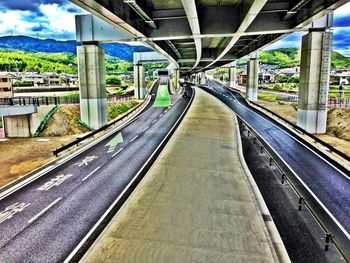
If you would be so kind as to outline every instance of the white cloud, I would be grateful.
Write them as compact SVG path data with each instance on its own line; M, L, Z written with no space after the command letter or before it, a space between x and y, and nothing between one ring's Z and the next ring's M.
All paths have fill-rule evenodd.
M0 35L19 35L38 36L42 38L68 39L74 39L75 35L75 14L81 14L86 12L81 10L68 1L66 4L59 5L55 3L53 4L40 4L38 13L28 11L12 10L0 11ZM76 10L76 13L72 13L72 10Z
M60 6L57 4L40 4L39 9L42 13L47 19L47 25L54 34L57 33L57 34L64 33L74 33L75 31L75 21L74 14L71 13L66 10L68 9L70 4L64 5L65 6Z
M30 15L30 11L17 11L11 10L9 11L0 11L0 34L3 35L7 35L11 33L24 35L30 32L31 28L35 26L39 26L39 22L35 22L25 21L25 16L26 16Z

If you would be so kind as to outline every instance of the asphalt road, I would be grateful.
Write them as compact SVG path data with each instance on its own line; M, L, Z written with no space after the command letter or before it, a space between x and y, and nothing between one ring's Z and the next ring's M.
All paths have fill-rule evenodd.
M308 147L299 139L285 128L269 118L264 116L256 110L249 106L240 94L229 90L222 85L215 81L208 80L208 89L217 97L230 107L233 111L250 125L280 156L309 189L313 192L315 196L329 213L329 218L333 217L332 222L327 222L337 225L346 238L342 240L343 244L349 245L350 219L350 174L347 170L335 167L330 161L322 157L314 150ZM324 211L319 212L324 213Z
M49 172L22 188L5 197L0 198L0 262L8 263L13 262L63 262L121 193L126 186L137 173L160 143L189 103L189 99L180 98L176 103L166 108L149 106L138 118L128 125L72 159ZM158 85L150 94L157 94ZM155 100L155 95L152 95L152 104Z

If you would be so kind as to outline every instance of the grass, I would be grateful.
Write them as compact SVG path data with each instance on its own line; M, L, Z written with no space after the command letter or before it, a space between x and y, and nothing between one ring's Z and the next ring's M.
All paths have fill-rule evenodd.
M137 101L127 101L129 102L113 103L108 104L108 121L110 121L116 118L120 115L128 111L132 108L139 104L138 103Z
M276 101L276 96L277 95L268 93L260 92L258 94L258 99L261 100L271 102Z

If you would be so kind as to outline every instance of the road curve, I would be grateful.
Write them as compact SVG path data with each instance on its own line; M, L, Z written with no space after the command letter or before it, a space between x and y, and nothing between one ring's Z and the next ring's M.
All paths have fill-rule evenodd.
M321 214L328 210L329 216L333 222L326 222L335 225L340 229L333 230L341 233L335 237L342 239L340 241L349 254L350 242L349 236L350 230L350 172L343 168L339 167L330 160L315 149L308 146L307 143L284 127L247 104L245 100L239 93L229 90L224 86L213 80L209 80L206 90L221 100L232 109L235 113L252 127L274 150L294 172L300 179L311 191L323 206L323 211L317 211Z
M190 100L180 98L177 102L167 107L149 107L137 118L121 130L117 130L111 135L72 159L62 164L25 186L4 197L0 197L0 262L63 262L121 193L131 180L138 172L182 114ZM152 94L158 94L156 86ZM155 95L152 95L152 104L155 100Z

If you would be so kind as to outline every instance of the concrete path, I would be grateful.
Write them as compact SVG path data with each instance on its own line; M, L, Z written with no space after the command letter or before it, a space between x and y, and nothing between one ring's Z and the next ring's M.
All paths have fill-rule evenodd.
M187 115L149 172L82 261L87 262L121 262L125 263L184 262L276 262L276 258L260 212L257 206L238 157L236 137L233 115L222 103L198 88L195 100Z

